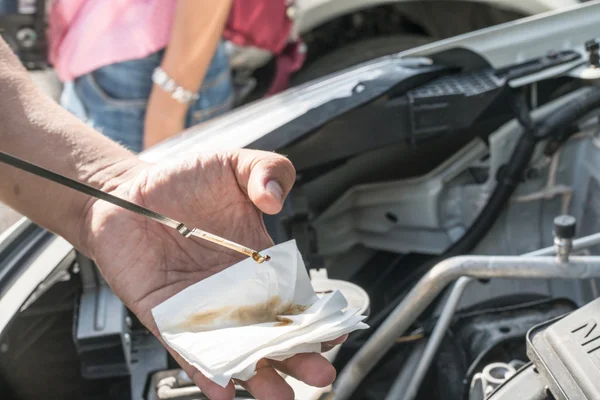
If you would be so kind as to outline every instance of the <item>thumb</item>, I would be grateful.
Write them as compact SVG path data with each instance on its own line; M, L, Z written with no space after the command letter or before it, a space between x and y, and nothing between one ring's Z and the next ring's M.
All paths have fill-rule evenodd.
M269 152L250 150L241 150L237 156L237 164L236 168L237 180L241 187L245 189L251 201L263 212L267 214L275 214L281 211L283 203L294 183L296 175L295 170L290 160L285 157L275 153Z

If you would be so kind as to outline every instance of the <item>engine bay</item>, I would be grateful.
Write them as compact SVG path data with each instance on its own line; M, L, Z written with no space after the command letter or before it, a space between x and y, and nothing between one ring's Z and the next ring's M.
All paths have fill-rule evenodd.
M330 279L351 283L363 289L369 297L368 331L356 332L330 356L338 371L338 381L324 392L296 392L298 399L392 399L527 400L600 398L597 324L600 270L600 106L598 43L595 39L574 49L559 50L503 68L494 68L479 55L465 51L431 62L398 59L398 75L362 83L352 88L358 99L339 98L311 110L249 146L287 154L298 170L298 179L281 214L264 218L275 243L295 237L312 276L325 272ZM73 251L29 298L0 336L0 392L6 400L65 399L200 399L205 398L151 334L115 296L90 260ZM239 386L237 399L252 398ZM376 98L359 97L366 93L377 93Z

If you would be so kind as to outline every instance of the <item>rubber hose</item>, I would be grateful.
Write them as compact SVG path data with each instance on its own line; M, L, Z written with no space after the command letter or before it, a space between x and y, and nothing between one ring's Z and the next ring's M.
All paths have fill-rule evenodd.
M544 139L561 134L577 121L595 109L600 107L600 87L595 87L589 89L585 94L568 104L561 110L547 117L545 121L541 122L536 129L536 138L540 139Z

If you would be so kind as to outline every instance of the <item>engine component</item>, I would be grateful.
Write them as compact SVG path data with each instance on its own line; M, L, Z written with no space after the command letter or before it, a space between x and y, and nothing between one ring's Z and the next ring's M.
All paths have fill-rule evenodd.
M476 236L485 234L515 190L525 169L528 165L539 141L561 134L576 122L600 106L600 90L594 88L557 113L549 116L546 120L535 125L527 112L517 113L517 118L526 130L520 137L505 170L500 173L498 183L484 208L466 233L443 254L443 258L470 251L474 246L472 238L477 242ZM435 280L444 281L445 260L435 266L440 270L438 276L430 269L423 279L414 287L363 347L357 353L342 372L338 380L337 387L341 390L340 398L344 399L353 391L365 375L393 344L394 338L403 333L415 319L403 321L406 311L403 306L407 306L419 298L427 298L427 306L433 300L430 289L436 286ZM505 277L530 277L510 272ZM417 276L421 270L426 271L430 268L428 264L416 270ZM415 310L418 315L426 309L417 306ZM585 277L588 272L580 271ZM484 273L476 277L486 277ZM444 286L451 281L443 282ZM461 277L459 272L455 278ZM520 265L524 262L515 261Z
M428 65L427 60L400 60L396 68L384 77L376 77L382 71L375 71L372 75L348 88L342 97L335 98L315 108L309 109L303 114L273 130L270 134L255 141L246 147L255 149L276 150L288 156L300 174L311 168L336 162L366 151L387 146L391 143L404 142L409 139L410 135L398 135L404 130L397 125L409 126L409 118L405 99L402 108L402 113L386 101L370 102L375 96L401 94L405 91L414 88L442 75L446 72L446 68ZM372 66L376 66L380 61L373 61ZM390 126L390 121L394 121L395 126ZM308 137L305 132L314 132ZM364 131L369 131L370 135L364 135ZM343 140L344 146L338 145ZM303 181L309 180L304 176Z
M600 39L596 38L589 41L585 43L585 48L589 55L589 65L592 67L600 67Z
M81 366L73 338L73 316L77 311L75 307L81 292L81 279L74 266L75 252L72 252L59 269L66 268L70 279L55 280L51 286L40 292L27 308L16 314L9 327L0 338L0 379L5 385L0 384L0 399L5 400L38 400L50 398L68 400L84 399L89 400L130 400L129 377L87 380L81 376ZM41 259L43 263L53 262L46 257Z
M444 252L438 261L454 256L471 252L493 225L523 178L524 173L532 158L537 145L541 140L560 135L587 114L600 106L600 89L590 90L590 91L575 102L566 106L561 112L551 115L547 119L536 124L532 121L528 106L522 93L517 98L516 118L523 127L524 132L519 138L509 160L498 173L497 183L484 207L469 228L462 237ZM419 269L428 270L432 265L426 264Z
M456 362L452 365L445 365L438 361L438 369L442 371L453 367L459 374L464 374L464 387L457 386L455 382L450 381L441 373L438 380L441 386L447 386L453 398L465 398L474 376L484 370L487 365L497 362L509 363L512 359L526 359L526 352L524 338L528 330L540 323L563 315L576 309L576 305L569 301L557 299L527 302L516 306L502 307L498 309L487 309L475 311L471 315L463 316L453 325L453 329L456 345L463 351L466 366ZM454 387L460 390L453 394ZM446 347L443 351L450 352Z
M556 254L561 262L567 262L572 248L572 242L576 232L576 221L574 217L565 215L554 218L554 242L556 249Z
M131 321L128 317L126 307L112 291L92 261L80 255L79 264L82 279L83 291L79 303L75 325L75 341L82 367L82 376L87 379L95 379L129 375L131 371Z
M145 400L164 400L168 399L173 400L207 399L200 389L194 384L183 370L179 369L167 370L158 372L152 375ZM254 398L241 386L236 385L236 396L234 400L249 400Z
M492 393L488 400L551 400L547 393L546 383L541 375L537 371L533 365L530 365L520 370L502 386Z
M505 164L512 167L508 170L497 169L500 159L506 155L495 154L493 147L490 156L490 167L489 171L490 181L493 181L495 176L501 175L501 183L494 189L494 193L488 201L484 211L479 212L479 215L476 220L462 237L459 242L455 243L444 256L460 254L466 252L484 236L486 229L490 228L490 223L496 222L495 216L500 218L505 226L505 231L499 226L496 230L485 237L482 243L478 244L478 251L485 253L496 252L495 248L500 247L503 249L510 247L523 248L527 251L526 243L521 241L525 235L520 235L521 242L510 245L511 239L506 237L505 233L514 228L510 228L513 224L521 229L522 221L522 215L519 214L527 213L528 215L537 212L528 205L518 206L514 204L510 205L511 211L509 214L518 214L513 216L518 220L510 221L497 213L503 210L499 207L505 203L500 200L507 200L509 195L514 189L516 184L524 179L525 169L516 167L519 165L527 167L528 163L521 162L528 157L517 157L518 153L526 156L532 154L532 144L539 139L563 132L580 118L588 112L598 105L598 96L599 92L596 90L589 90L587 91L582 91L579 95L572 97L570 102L566 103L562 110L556 108L554 114L546 114L549 109L544 109L544 113L540 113L536 112L536 120L541 122L535 128L535 140L529 140L532 135L522 135L523 139L519 142L523 145L513 155L520 160L518 163L512 162ZM368 247L373 247L394 243L394 247L398 247L398 243L408 243L412 245L415 241L420 245L421 243L434 244L439 247L439 240L433 235L438 233L440 227L444 222L440 220L439 206L432 209L434 218L432 222L427 220L423 223L423 212L429 212L428 207L424 211L422 205L428 205L432 203L432 197L436 197L430 195L428 200L424 200L419 203L413 200L423 200L410 196L405 200L406 195L400 195L396 196L392 204L385 205L388 210L398 202L406 203L411 200L410 204L417 204L421 205L421 209L417 211L417 207L409 213L405 214L404 211L410 211L407 209L401 209L394 207L394 213L395 220L403 222L392 224L381 221L381 215L387 215L382 207L377 208L377 204L373 204L373 199L383 204L384 202L372 193L372 190L378 190L387 195L392 192L390 190L390 184L385 184L371 185L364 187L365 191L369 191L369 202L362 201L354 199L345 199L347 203L351 203L351 207L347 211L343 208L341 209L347 213L351 212L355 215L358 215L358 219L355 217L352 222L352 230L337 230L338 237L338 245L345 240L339 240L348 231L354 241L361 238L370 236L376 239L371 242L367 242L363 240ZM377 326L382 316L386 316L397 303L392 301L388 307L373 316L372 320L373 326ZM548 185L555 186L556 169L552 165L548 172ZM474 203L470 210L481 210L480 204L487 200L487 196L484 198L470 199ZM510 149L509 145L506 141L506 137L500 138L500 143L493 143L499 139L491 138L491 146L503 146ZM517 202L530 202L536 199L547 199L551 198L547 194L542 197L537 198L521 196L523 200L517 200ZM526 182L522 192L529 192L533 189L532 182ZM585 196L586 189L578 187L576 196ZM422 233L416 229L422 226L425 227L427 224L427 231ZM415 223L412 222L417 215L421 217L421 223ZM462 196L458 201L462 204L468 204ZM371 214L374 216L369 219L365 219L366 223L362 222L364 217ZM492 190L493 186L488 181L486 190ZM476 193L469 191L475 187L471 187L468 192L461 193L463 197L469 193ZM456 214L455 210L444 214L447 218L448 215ZM456 228L456 220L450 225L448 219L446 223L447 224ZM417 277L421 275L423 271L417 271L413 274ZM319 249L322 253L325 249L326 245L322 247L320 242ZM317 231L319 240L323 237L322 232ZM510 242L500 246L497 244L500 240L503 242ZM543 122L543 118L539 118L545 114L547 115L547 120ZM331 207L339 210L339 203ZM595 180L589 180L585 182L594 184ZM396 232L402 232L402 237L398 237ZM323 224L323 230L326 230L328 225ZM419 251L418 248L413 245L413 250ZM428 186L428 191L433 191L432 187ZM410 225L406 226L405 221L409 221ZM571 197L562 201L571 201ZM555 197L559 193L555 193L551 197ZM566 186L560 189L566 191ZM404 203L399 206L407 207ZM566 154L570 154L571 150L569 150ZM575 189L569 189L574 193ZM540 200L539 207L543 203ZM452 203L456 209L456 203ZM438 228L432 230L432 226ZM410 182L414 185L414 180ZM382 232L382 228L387 229ZM402 297L398 296L398 301ZM427 268L431 265L425 265ZM481 195L480 191L476 192ZM382 195L381 199L385 199ZM379 213L379 217L375 214ZM460 225L464 225L463 221ZM328 226L336 226L331 224Z
M466 278L457 280L451 293L444 307L442 314L431 335L427 340L427 344L413 371L411 371L412 378L408 384L403 384L403 374L399 375L387 397L388 400L400 399L407 400L412 400L416 397L418 390L437 351L452 321L452 317L458 305L461 296L465 287L470 283L470 279Z
M147 381L152 372L167 369L167 352L163 345L145 329L136 329L126 307L112 291L91 260L78 254L78 266L81 277L83 289L79 302L76 316L74 341L81 365L81 374L85 379L94 380L115 377L129 377L131 400L142 400Z
M421 371L423 363L423 358L426 354L431 346L432 341L419 340L414 346L411 352L404 362L400 371L390 390L386 396L386 400L404 400L412 398L416 395L415 390L419 388Z
M600 398L600 387L597 383L600 378L599 340L598 316L600 312L600 299L596 299L583 307L565 316L559 317L536 326L529 331L526 338L527 353L533 364L522 369L491 393L487 400L507 400L511 399L528 400L554 400L595 399ZM470 400L480 399L480 397L471 397Z
M130 386L131 400L147 400L144 393L152 373L156 371L162 371L167 369L168 365L168 361L167 352L164 346L149 332L143 328L132 333L132 360L130 382Z
M359 108L330 124L314 125L317 118L323 114L323 110L312 110L297 120L283 126L277 130L277 134L285 138L291 137L298 129L300 123L305 130L307 126L314 126L315 131L309 139L284 147L280 151L288 155L300 172L346 159L368 151L400 143L411 145L421 144L431 139L468 128L503 92L505 80L497 77L492 69L488 69L436 77L447 71L440 69L421 80L422 85L408 87L404 85L392 88L387 94L389 99L372 103ZM376 90L368 80L361 84L362 90ZM332 103L332 110L348 110L344 106ZM364 135L364 131L369 131L371 135ZM336 145L342 141L344 146Z
M516 373L516 369L511 364L505 363L492 363L485 367L482 372L475 374L471 384L471 388L469 396L469 400L484 400L488 398L493 391Z
M585 257L573 257L566 263L560 263L553 257L542 257L462 256L448 259L436 265L414 287L388 318L349 362L339 376L334 387L335 399L347 399L365 376L389 349L395 343L395 339L403 333L450 282L462 276L468 276L474 278L531 278L544 279L548 278L567 279L600 278L600 257L593 256Z
M382 338L374 338L378 336L390 335L392 340L401 334L418 315L421 312L425 309L426 305L417 306L415 302L415 315L411 315L411 311L405 309L414 301L418 302L419 297L427 302L433 300L437 294L431 290L437 286L436 291L441 291L446 283L436 282L436 276L439 281L449 278L448 282L454 279L445 273L454 268L450 265L456 262L457 269L461 269L461 259L465 260L463 267L469 264L476 259L483 261L487 257L455 257L457 258L447 260L439 264L430 271L409 294L394 311L394 314L399 314L395 324L399 331L394 335L394 324L391 320L392 315L348 364L340 376L337 384L343 387L357 384L352 377L352 368L356 368L359 372L363 366L359 364L364 363L367 370L371 369L373 361L378 359L390 347L388 341ZM490 267L498 267L498 265L493 266L493 261L480 269L476 265L477 261L467 267L463 273L458 272L459 275L469 276L467 270L472 269L477 270L484 275L490 270L484 271ZM514 258L515 265L526 265L536 258ZM508 275L524 277L514 269L507 274L503 273L497 276L509 277ZM532 253L536 255L548 254L552 252L553 248L548 248ZM582 238L575 246L585 245L589 247L590 243L589 238ZM457 285L458 296L463 292L465 285ZM408 320L404 322L402 316L403 312ZM341 398L345 398L348 394L342 392ZM559 266L562 263L555 262L555 267ZM376 353L369 355L368 351ZM598 257L591 257L597 261ZM588 272L579 271L587 275ZM597 264L592 270L598 268ZM339 397L339 391L335 394ZM430 280L429 284L424 282ZM547 269L546 273L551 272ZM490 260L497 257L491 257ZM567 230L567 234L571 233ZM429 275L430 279L426 279ZM351 390L354 390L355 386Z
M545 56L538 59L526 61L526 62L498 70L497 75L508 80L516 80L523 77L558 66L571 63L581 58L581 56L577 51L569 50L564 51L549 51Z
M448 322L454 313L455 309L454 299L460 299L464 291L473 280L467 277L463 277L459 279L450 293L448 300L443 309L440 315L440 319L433 332L445 331L444 325ZM507 332L504 320L496 321L498 329L493 329L496 334L496 340L492 334L492 341L485 334L488 330L486 324L478 331L482 331L487 340L479 341L483 345L478 349L472 350L471 354L477 354L492 347L513 330L509 327ZM418 383L423 377L424 372L429 366L429 358L424 356L415 372L412 384L404 393L407 398L413 395L418 388ZM578 239L573 242L573 249L577 250L595 246L600 240L600 234L590 235L590 236ZM402 389L407 385L403 376L401 372L392 388L392 392L402 393ZM555 249L553 246L526 254L526 256L536 256L549 255L554 253ZM529 320L529 324L524 326L521 322L515 325L520 328L516 334L520 336L524 335L526 330L538 322L534 322L525 315L526 320ZM432 339L428 346L430 352L435 352L440 345L437 335L432 335ZM546 313L539 316L542 320L554 317ZM559 306L558 312L563 313L571 310L562 308L562 312ZM455 397L459 397L460 393L455 393ZM445 387L450 388L450 385L444 384ZM551 307L550 312L554 312ZM468 370L465 374L469 375Z
M349 251L355 246L360 245L372 249L403 253L415 252L436 255L441 254L462 236L481 211L494 185L503 164L507 163L516 139L523 129L513 122L506 125L489 138L489 150L483 141L476 140L463 146L461 150L432 170L415 178L358 185L351 188L311 221L314 228L319 254L331 256ZM483 249L488 254L509 249L512 254L518 254L537 249L543 237L527 236L528 243L522 237L517 244L504 234L509 231L508 226L497 226L499 232L495 233L494 242L501 243L495 247ZM533 111L536 122L547 118L587 92L581 91ZM519 194L536 191L544 184L547 177L543 176L538 180L528 180ZM567 155L561 158L561 168L568 168L575 162ZM501 222L507 225L519 226L521 218ZM560 184L569 185L568 177L561 177ZM331 179L320 184L338 185ZM317 193L307 192L307 196L318 197ZM481 178L475 179L469 178L478 173ZM344 180L343 174L335 179ZM514 204L510 207L517 208L520 204ZM582 186L581 191L588 190Z
M46 7L46 0L31 0L27 1L11 0L3 0L0 5L0 31L2 36L19 58L26 68L30 70L36 70L46 68L48 64L47 55L47 44L45 15Z
M423 140L433 135L463 129L472 125L475 120L489 105L498 95L504 84L505 80L497 76L493 70L489 69L457 75L442 77L407 93L410 121L411 142L415 144L417 140Z
M546 382L555 399L560 400L587 399L600 399L600 357L600 331L598 315L600 315L600 299L598 299L557 321L551 321L540 325L532 329L527 336L527 349L528 355Z

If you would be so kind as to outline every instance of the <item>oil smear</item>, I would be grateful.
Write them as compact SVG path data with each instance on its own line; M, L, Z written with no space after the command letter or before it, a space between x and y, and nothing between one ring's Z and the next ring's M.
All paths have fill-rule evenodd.
M178 331L189 332L200 332L231 327L237 327L270 322L274 322L276 327L290 325L294 321L284 316L298 315L307 310L311 306L288 303L283 303L282 299L278 296L273 296L266 301L261 303L245 306L226 306L193 314L178 326Z

